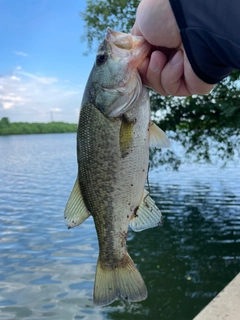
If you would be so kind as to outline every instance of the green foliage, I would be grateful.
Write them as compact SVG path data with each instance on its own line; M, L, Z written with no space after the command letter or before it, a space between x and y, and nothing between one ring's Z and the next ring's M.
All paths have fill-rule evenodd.
M86 4L87 4L85 12L80 12L81 17L85 23L84 33L81 38L83 41L87 41L88 47L91 50L96 42L98 44L104 38L106 31L107 27L111 27L113 29L120 30L123 32L130 32L134 22L135 12L140 0L118 0L117 2L114 0L108 0L104 1L100 0L86 0Z
M3 117L0 121L0 128L8 127L9 125L9 119L7 117Z
M176 170L182 161L187 160L206 161L210 162L220 158L225 163L240 153L239 147L240 109L239 103L240 89L239 83L240 75L240 71L234 71L229 77L216 86L216 87L209 95L196 95L184 98L168 97L163 97L150 90L152 116L155 121L163 130L167 131L171 139L184 146L184 155L182 152L181 157L170 150L164 151L159 151L152 154L152 165L165 164L169 164ZM129 32L134 24L136 9L139 3L139 0L120 0L117 2L113 0L87 0L87 6L85 11L80 14L85 23L85 31L83 39L87 42L90 50L104 38L106 29L108 26L114 29L125 32Z
M226 163L228 160L240 155L240 141L239 137L240 131L240 108L239 104L240 90L238 79L240 75L240 71L234 71L229 77L217 85L211 93L207 95L196 95L182 99L178 98L164 98L154 93L151 98L151 104L156 115L156 110L161 111L164 116L158 123L164 130L171 130L170 135L172 139L181 143L185 148L186 156L197 161L205 161L212 162L212 160L216 161L216 156ZM166 103L164 106L164 100Z
M0 121L0 135L24 134L29 134L50 133L61 133L76 132L77 130L77 124L72 124L61 122L39 123L32 123L22 122L10 123L8 119L9 118L2 118Z

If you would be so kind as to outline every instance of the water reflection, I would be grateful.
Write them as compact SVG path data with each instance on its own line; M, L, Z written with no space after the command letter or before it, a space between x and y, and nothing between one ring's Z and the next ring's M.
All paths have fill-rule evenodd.
M187 191L179 186L171 186L163 189L157 185L152 186L152 192L156 201L161 208L165 218L164 226L133 235L133 239L129 243L129 251L137 264L147 284L149 295L148 299L141 304L140 314L147 315L152 319L177 319L192 319L199 311L206 304L240 271L240 231L239 198L232 193L215 194L206 186L198 183ZM121 319L121 311L111 313L111 319ZM131 319L139 318L139 309L135 312L131 308Z
M231 165L223 170L209 166L183 166L179 172L154 171L150 173L151 193L164 215L164 226L139 233L129 232L128 246L129 252L145 280L149 294L148 299L140 303L117 302L106 308L92 308L92 293L98 249L97 240L91 217L79 228L67 230L63 221L63 210L76 176L75 137L71 133L61 135L52 135L0 137L0 181L4 181L0 186L0 319L93 319L144 319L148 317L152 319L191 320L240 270L240 175L239 166Z

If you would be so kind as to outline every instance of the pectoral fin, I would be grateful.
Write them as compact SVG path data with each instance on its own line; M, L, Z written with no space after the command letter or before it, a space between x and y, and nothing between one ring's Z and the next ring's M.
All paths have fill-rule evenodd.
M131 122L127 122L127 121L124 117L123 119L120 130L120 148L122 157L128 156L129 150L132 144L133 134L133 125L135 125Z
M149 123L150 142L150 147L155 148L167 148L170 146L170 142L166 135L164 131L160 129L157 125L152 122Z
M65 208L64 214L64 218L65 222L69 229L79 225L85 221L90 215L90 214L86 207L84 203L79 185L78 176Z
M142 200L139 207L137 211L132 218L130 222L130 226L133 231L137 232L150 228L155 227L161 224L162 224L162 215L160 211L154 202L154 200L150 197L148 192L144 189Z

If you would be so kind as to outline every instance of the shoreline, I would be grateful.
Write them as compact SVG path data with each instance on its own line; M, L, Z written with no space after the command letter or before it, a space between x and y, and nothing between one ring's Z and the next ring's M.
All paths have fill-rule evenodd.
M77 132L77 126L79 126L75 123L55 122L42 123L40 122L28 123L30 122L11 122L6 118L2 118L0 121L0 136L18 135L31 134L37 134L58 133L73 133Z

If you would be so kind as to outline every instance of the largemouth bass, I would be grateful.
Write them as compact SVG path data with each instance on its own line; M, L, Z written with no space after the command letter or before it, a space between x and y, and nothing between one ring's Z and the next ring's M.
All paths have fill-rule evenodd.
M126 249L126 243L129 225L134 231L139 231L162 224L162 215L144 187L147 178L150 144L156 147L168 147L169 142L164 132L150 121L150 107L148 91L142 84L137 68L149 52L150 46L143 38L118 32L108 29L106 37L99 47L94 65L89 77L82 100L77 136L78 175L64 213L65 222L69 228L79 225L92 214L97 232L99 247L99 256L96 271L93 300L95 305L102 306L110 304L120 296L129 301L141 301L147 297L147 290L143 280Z

